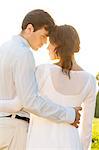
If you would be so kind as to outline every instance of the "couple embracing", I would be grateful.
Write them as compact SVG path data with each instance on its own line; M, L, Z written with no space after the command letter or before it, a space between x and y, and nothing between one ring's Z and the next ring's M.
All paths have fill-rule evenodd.
M3 44L0 48L0 150L88 150L90 146L91 140L92 120L94 115L95 103L95 88L96 84L95 79L92 75L83 70L76 62L74 54L80 51L80 40L77 32L75 28L70 25L63 25L59 26L55 25L53 18L46 12L40 9L36 9L28 13L23 20L22 25L22 30L20 34L14 37L9 41ZM35 61L32 53L31 48L36 51L47 42L49 36L49 43L48 47L50 58L53 60L59 60L55 63L51 64L47 64L41 65L35 68ZM81 116L79 115L82 108ZM78 125L80 130L78 132Z

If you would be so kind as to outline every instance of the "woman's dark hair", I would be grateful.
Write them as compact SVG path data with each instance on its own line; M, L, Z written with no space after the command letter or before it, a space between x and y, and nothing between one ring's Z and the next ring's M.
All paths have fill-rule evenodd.
M22 30L25 30L28 24L32 24L34 28L34 31L36 31L44 27L49 33L50 33L53 28L55 25L53 18L49 15L51 14L49 14L43 10L39 9L35 9L37 10L34 10L28 13L23 20L22 25Z
M72 62L72 58L74 53L79 51L79 47L80 41L78 34L74 27L73 27L69 25L63 25L61 26L55 26L55 28L54 28L52 33L51 33L49 38L50 42L51 43L57 45L55 49L55 51L57 54L59 56L62 69L62 71L68 75L70 79L70 71L72 68L73 63Z

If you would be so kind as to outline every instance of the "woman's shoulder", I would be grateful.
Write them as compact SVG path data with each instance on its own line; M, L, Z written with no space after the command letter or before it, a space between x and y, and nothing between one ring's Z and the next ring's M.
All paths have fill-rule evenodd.
M85 81L85 84L89 83L87 84L94 87L96 86L96 77L92 74L89 72L85 70L80 70L78 71L71 71L71 76L74 76L79 82L79 78L81 81Z
M83 69L85 68L83 68L77 64L76 67L71 71L77 72L75 73L84 74L82 75L92 80L95 80L95 76L85 70Z
M87 77L90 78L95 79L95 76L89 72L83 69L84 68L80 68L76 70L71 70L72 73L75 73L82 74Z
M36 66L36 71L39 71L37 70L42 71L43 71L51 68L52 66L52 64L46 63L47 64L43 64Z
M49 75L49 69L51 66L51 64L42 64L37 66L35 71L36 79L40 81L39 82L38 84L44 83Z
M89 84L90 82L90 87L93 87L91 88L96 89L96 77L92 74L88 72L85 71L86 75L88 78Z
M91 72L83 71L87 77L89 77L90 80L96 81L96 78L93 74L89 73Z
M96 78L93 74L89 73L91 72L83 71L86 77L88 77L88 78L91 82L96 83Z

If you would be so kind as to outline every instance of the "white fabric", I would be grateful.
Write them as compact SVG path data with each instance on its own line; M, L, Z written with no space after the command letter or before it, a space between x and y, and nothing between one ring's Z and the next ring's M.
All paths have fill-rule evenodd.
M19 106L17 110L15 107L15 102L14 105L15 111L13 108L13 111L12 108L13 104L11 104L16 99L13 99L17 96L20 102L21 108L25 108L16 114L27 117L30 115L26 112L30 112L39 116L40 116L59 122L66 122L66 121L70 123L74 121L75 119L75 110L72 108L66 108L58 105L52 102L48 99L40 96L38 92L38 89L35 74L35 63L33 55L30 49L29 44L24 38L19 35L18 36L14 36L11 40L4 44L0 47L0 101L1 105L0 106L0 116L6 116L10 114L12 109L13 112L19 111ZM9 109L5 109L7 108L7 105ZM9 107L8 104L8 100L9 102ZM11 105L11 109L10 111L10 107ZM7 103L4 102L7 101Z
M55 123L31 114L31 120L29 128L28 138L27 145L27 150L83 150L88 150L91 140L92 124L92 120L94 115L95 105L95 88L96 84L95 79L93 76L88 73L84 71L71 71L71 79L69 80L68 76L62 73L62 71L60 67L55 65L48 64L46 65L42 65L38 67L36 71L36 75L39 87L40 93L43 96L45 96L53 100L58 104L59 104L66 107L67 106L75 107L76 106L81 106L81 103L83 108L81 123L80 126L80 135L79 137L78 129L67 123L60 123L62 124Z
M7 100L0 100L0 108L1 106L0 111L3 112L5 109L5 111L10 113L14 112L15 113L21 110L22 109L22 105L21 105L19 100L17 96L15 98L10 100L11 102L10 104L9 100L5 99ZM0 112L0 116L2 116L2 112L1 114Z
M26 121L24 121L17 119L6 117L4 118L0 118L0 150L26 150L26 142L27 138L28 124Z

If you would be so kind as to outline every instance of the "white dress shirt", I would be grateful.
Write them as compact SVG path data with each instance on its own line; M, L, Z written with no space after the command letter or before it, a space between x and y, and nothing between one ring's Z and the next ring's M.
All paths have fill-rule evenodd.
M28 117L29 115L27 112L35 114L39 116L47 118L55 121L62 122L67 122L72 123L75 119L75 110L71 107L66 107L66 108L54 103L47 98L41 97L38 92L37 81L36 83L35 72L35 63L33 55L30 49L30 47L28 43L24 38L19 35L18 36L14 36L11 40L7 42L0 47L0 113L1 111L0 116L2 117L17 111L22 108L22 110L16 114L20 114L19 115ZM18 98L17 108L16 110L16 105L13 105L13 109L10 112L9 108L11 108L12 109L12 103L16 101L17 102L15 99L16 95ZM8 109L7 111L7 107L8 105ZM9 105L8 103L9 100Z

